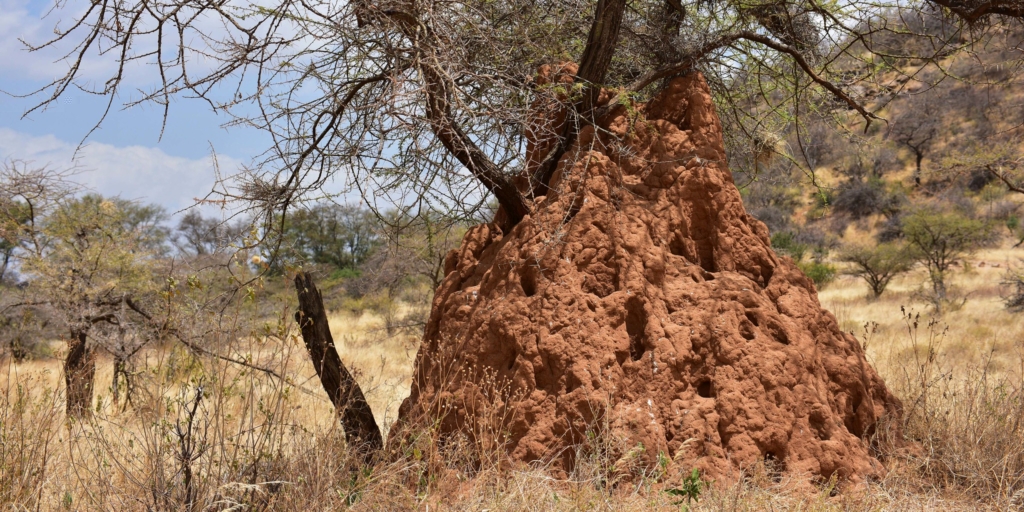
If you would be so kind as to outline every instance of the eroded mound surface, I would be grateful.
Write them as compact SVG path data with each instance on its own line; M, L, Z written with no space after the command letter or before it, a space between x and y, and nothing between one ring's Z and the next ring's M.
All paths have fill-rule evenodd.
M623 453L633 448L652 465L660 452L713 478L725 478L765 457L792 474L859 479L881 471L865 440L884 413L898 414L899 404L869 364L855 338L841 332L833 315L821 308L813 284L789 261L770 250L767 229L745 211L726 164L721 127L702 76L695 74L676 80L646 106L617 107L605 117L602 131L585 128L556 171L549 195L538 200L533 213L505 235L493 224L476 226L445 262L447 275L437 292L417 361L412 393L401 408L403 422L426 414L439 418L442 435L459 432L479 441L497 421L513 457L522 460L559 460L570 466L579 444L587 445L587 430L601 433ZM547 149L535 141L531 156Z

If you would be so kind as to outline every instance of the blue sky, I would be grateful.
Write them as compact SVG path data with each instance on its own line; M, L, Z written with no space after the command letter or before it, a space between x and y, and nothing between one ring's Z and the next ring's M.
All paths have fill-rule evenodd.
M173 212L186 207L210 190L214 180L211 146L215 149L222 172L229 174L267 147L267 137L256 130L233 128L229 131L221 127L229 117L215 114L205 102L180 98L173 102L164 136L159 138L163 111L153 105L121 110L120 101L115 101L113 112L76 155L75 149L100 117L107 99L73 90L56 105L23 118L25 112L42 98L17 98L0 93L0 160L19 159L61 168L74 166L79 169L78 180L92 191L134 200L159 203ZM37 0L0 0L0 90L10 94L24 94L44 85L68 68L56 52L32 53L25 51L19 37L38 44L51 35L58 17L39 18L51 4ZM103 80L106 63L94 61L92 67L86 65L84 79ZM138 82L130 85L142 88L152 84ZM70 0L69 11L82 1ZM69 10L56 13L67 19Z

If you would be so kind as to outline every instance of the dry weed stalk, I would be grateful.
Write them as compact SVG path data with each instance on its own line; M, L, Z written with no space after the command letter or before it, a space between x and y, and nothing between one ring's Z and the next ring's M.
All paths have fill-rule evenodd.
M994 346L985 353L981 363L961 365L945 354L948 328L934 319L922 319L919 313L903 312L906 331L911 340L910 354L890 354L888 384L905 401L905 434L920 445L921 453L907 459L928 486L955 491L979 500L992 500L1005 507L1024 486L1024 373L997 375L993 370ZM1024 359L1018 353L1018 362L1024 370Z

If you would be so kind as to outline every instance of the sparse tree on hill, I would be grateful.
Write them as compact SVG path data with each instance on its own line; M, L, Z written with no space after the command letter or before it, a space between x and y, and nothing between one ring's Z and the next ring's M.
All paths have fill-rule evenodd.
M922 177L922 163L924 158L928 153L938 134L939 125L930 109L934 108L924 101L915 99L907 107L908 111L896 118L891 124L888 137L909 149L915 157L915 168L913 176L916 185L920 185Z

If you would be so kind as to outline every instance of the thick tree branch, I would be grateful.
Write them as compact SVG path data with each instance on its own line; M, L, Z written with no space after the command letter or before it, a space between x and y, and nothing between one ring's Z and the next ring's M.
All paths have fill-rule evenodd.
M1024 186L1023 186L1007 174L993 165L986 166L988 171L998 179L1012 192L1024 194Z
M1018 0L967 1L959 0L929 0L935 4L944 7L967 23L974 23L989 15L1000 15L1024 19L1024 1Z
M505 211L508 221L503 230L507 232L522 220L529 212L529 208L523 195L515 185L511 177L501 171L469 137L458 124L451 111L450 99L454 85L431 63L423 62L419 68L426 83L427 116L434 134L446 149L461 163L493 194Z
M432 131L444 148L493 194L505 212L507 221L503 229L507 232L524 218L530 211L525 198L516 186L511 176L503 172L469 136L458 122L452 110L452 101L458 87L444 71L431 46L432 30L413 13L400 9L381 9L367 2L360 2L356 10L359 26L378 25L382 27L395 26L410 40L416 42L416 65L424 82L427 118Z

